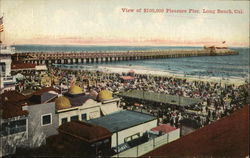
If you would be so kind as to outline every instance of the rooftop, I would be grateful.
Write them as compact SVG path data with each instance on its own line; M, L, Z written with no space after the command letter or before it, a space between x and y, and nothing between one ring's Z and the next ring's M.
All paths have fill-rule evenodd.
M196 98L191 98L172 95L163 94L159 93L150 92L139 90L134 90L130 91L117 94L122 97L125 97L137 99L149 101L163 103L175 105L179 106L183 106L194 105L199 103L203 100Z
M156 118L150 115L133 111L129 111L125 110L127 111L121 111L110 114L103 117L98 118L90 120L87 122L94 124L107 128L109 131L113 133L119 131L135 126L143 123L148 122L152 120L155 120Z
M59 91L51 87L45 87L33 93L29 96L29 101L32 103L29 105L42 104L40 103L45 103L50 101L58 96Z
M24 63L16 62L11 64L11 68L12 70L23 69L35 69L36 65L37 64L29 63Z
M105 128L95 125L84 122L78 121L70 121L72 122L68 122L61 125L58 129L60 133L66 134L82 140L89 143L92 143L96 141L110 137L111 137L112 133Z
M16 91L7 91L0 95L0 108L2 112L2 118L5 119L19 116L28 115L28 111L24 110L22 110L22 106L28 104L28 101L27 101L25 96L20 93Z
M44 103L49 101L53 101L54 98L57 97L56 90L52 88L44 88L35 92L29 96L26 96L16 91L7 91L1 94L0 97L0 108L2 112L2 115L3 119L11 118L19 116L28 115L28 111L24 110L22 110L22 106L33 105Z
M204 157L245 157L249 155L249 107L248 105L236 111L229 116L222 118L217 121L197 130L196 131L168 144L162 146L142 156L143 157Z

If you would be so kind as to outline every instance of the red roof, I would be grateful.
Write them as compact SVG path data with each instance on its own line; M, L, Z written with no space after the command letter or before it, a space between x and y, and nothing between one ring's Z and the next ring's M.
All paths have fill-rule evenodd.
M0 105L0 109L2 110L2 118L5 119L11 118L19 116L28 115L28 111L24 110L22 110L22 106L19 104L8 102L4 102L6 103L0 103L3 105Z
M140 106L142 104L137 103L134 103L134 106Z
M19 63L12 63L11 68L12 69L16 70L19 69L35 69L36 65L37 64L27 63L21 63L17 62Z
M120 78L124 80L133 80L135 78L131 76L121 76Z
M7 91L0 95L0 108L2 111L2 118L5 119L20 116L29 114L28 113L28 111L24 110L22 110L22 106L28 104L27 98L23 95L20 93L16 91Z
M143 157L204 157L246 157L249 153L249 106L245 106L245 107L238 110L229 116L223 118L209 125L199 129L194 132L183 137L175 141L160 147L142 156Z
M17 102L28 99L26 98L27 97L22 94L16 91L6 91L0 95L0 101L3 102L7 101L12 102Z
M176 130L176 128L168 125L166 124L162 124L156 127L151 129L151 131L160 131L164 133L168 133L172 131Z

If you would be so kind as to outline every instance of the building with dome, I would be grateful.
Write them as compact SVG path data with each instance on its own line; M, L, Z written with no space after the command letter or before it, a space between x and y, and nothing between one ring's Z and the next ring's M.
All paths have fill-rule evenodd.
M59 125L68 122L75 120L79 120L84 121L96 118L110 114L121 110L119 107L120 103L120 99L118 98L113 98L112 94L109 90L103 89L98 93L96 97L91 94L85 94L81 87L80 87L76 85L72 85L68 90L68 92L64 93L63 96L58 97L55 102L55 105L56 109L59 119Z
M97 100L100 101L106 101L112 99L113 99L112 94L109 90L104 89L102 90L98 93Z
M74 85L70 87L68 91L68 93L74 95L78 94L82 94L83 93L82 89L78 86L76 85Z
M120 105L120 98L113 98L113 97L112 93L108 90L103 88L98 94L97 96L97 100L101 102L102 103L100 109L101 109L102 115L105 115L103 116L116 112L123 110L119 107Z
M59 125L63 124L64 123L76 120L84 121L100 117L111 113L116 112L121 110L119 107L120 103L120 99L118 98L113 98L112 93L109 91L105 89L101 90L96 97L90 94L85 94L81 87L80 87L76 85L72 85L68 90L68 92L64 93L63 96L58 97L55 101L56 112L58 115L59 121Z
M62 96L58 97L55 101L56 112L58 115L59 121L59 125L64 124L62 123L70 122L74 120L78 120L83 121L88 120L94 118L100 117L100 107L101 103L98 103L93 96L85 94L80 86L74 85L68 89L68 92L64 93Z
M66 108L71 108L71 104L68 98L64 97L65 96L62 96L58 97L55 101L55 106L57 110L68 109Z

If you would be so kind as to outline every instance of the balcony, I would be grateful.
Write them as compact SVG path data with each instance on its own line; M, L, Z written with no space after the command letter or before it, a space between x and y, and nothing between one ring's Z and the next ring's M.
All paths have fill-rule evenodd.
M10 54L10 55L15 53L15 48L13 47L2 45L1 44L0 49L1 49L0 54Z
M23 132L24 132L28 131L26 129L26 125L22 126L20 126L12 128L9 128L9 127L1 129L0 133L0 137L11 135Z

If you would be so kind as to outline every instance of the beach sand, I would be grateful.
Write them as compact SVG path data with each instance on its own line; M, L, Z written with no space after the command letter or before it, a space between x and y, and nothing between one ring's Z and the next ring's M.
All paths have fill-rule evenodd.
M131 70L134 70L136 74L140 74L158 76L163 76L176 78L185 79L188 81L200 81L214 83L221 83L222 85L229 84L234 84L235 86L239 86L245 84L245 80L247 79L236 77L231 77L227 78L223 77L218 77L202 76L198 76L179 74L173 71L163 71L151 69L146 68L142 66L136 66L130 65L126 66L122 65L114 65L116 66L110 65L99 65L97 66L72 66L74 67L69 66L65 69L78 70L98 71L100 71L108 73L117 73L121 74L123 73L127 73Z
M106 66L98 66L98 70L105 72L120 73L120 74L129 72L130 70L134 70L136 74L141 74L159 76L163 76L172 77L176 78L187 79L187 81L198 81L211 82L215 82L223 84L233 84L236 86L242 85L245 83L245 79L243 78L222 78L218 77L198 76L186 76L183 74L175 74L174 72L168 71L163 71L155 70L145 69L145 67L135 66L108 66L104 65Z

